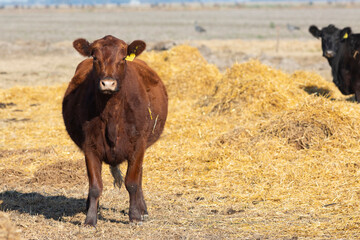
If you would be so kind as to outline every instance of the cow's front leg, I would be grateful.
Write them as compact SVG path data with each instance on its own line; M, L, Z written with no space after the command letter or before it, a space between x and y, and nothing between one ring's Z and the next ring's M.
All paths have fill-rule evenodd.
M145 203L142 190L142 166L145 149L144 145L143 147L136 149L135 153L131 159L129 159L127 172L125 180L125 184L126 188L129 193L130 200L129 215L130 222L138 221L142 221L143 216L147 214L146 204Z
M99 158L95 156L96 155L91 152L87 152L85 155L87 170L89 182L89 192L87 202L87 215L85 220L85 224L95 226L97 222L97 214L99 203L99 199L101 195L103 188L101 173L102 163Z
M360 103L360 86L357 86L355 89L355 99L357 103Z
M141 167L140 181L139 196L139 202L140 206L139 206L141 210L141 214L142 220L146 220L146 219L148 216L147 208L143 194L142 187L142 182L143 168Z

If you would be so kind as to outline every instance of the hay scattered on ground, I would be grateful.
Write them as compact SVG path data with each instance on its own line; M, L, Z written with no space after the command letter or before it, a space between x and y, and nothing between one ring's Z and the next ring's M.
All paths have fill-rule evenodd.
M83 167L84 167L84 160L82 159L77 161L62 161L56 162L52 164L48 164L41 167L34 173L34 177L27 183L32 184L37 184L43 186L47 186L49 185L55 187L60 187L64 185L71 187L87 185L87 180L88 182L86 171Z
M169 91L169 115L165 130L160 140L147 151L144 162L144 191L152 220L144 224L142 228L129 230L126 217L128 202L127 194L123 188L120 194L114 190L109 172L104 168L104 192L101 202L101 216L98 228L104 238L120 234L126 238L192 238L196 239L215 238L260 238L281 239L302 238L321 239L358 238L360 221L358 212L360 192L359 188L360 166L358 159L360 148L360 106L345 99L333 85L316 74L299 71L290 75L262 64L255 59L243 64L236 64L223 74L203 59L196 49L186 46L180 46L161 53L148 52L141 57L160 74ZM24 176L28 179L37 179L48 188L50 175L55 176L61 184L66 204L80 206L82 199L73 200L73 195L86 196L86 187L80 185L80 172L82 155L66 134L61 117L61 100L66 86L53 87L19 88L0 90L1 102L6 103L0 111L1 127L5 141L0 147L0 174L10 174L9 181L14 181ZM52 232L64 239L71 237L71 231L84 238L93 236L87 230L79 231L76 225L84 221L84 216L80 210L71 210L59 221L61 214L58 207L48 206L49 212L34 207L40 215L45 215L47 220L37 216L37 220L54 225ZM20 227L29 239L37 236L36 226L26 212L21 214L33 228ZM39 186L17 186L24 191L39 191ZM46 205L46 198L56 202L58 198L38 196L42 204ZM8 203L13 219L18 208ZM76 189L73 184L79 184L80 190ZM53 187L42 191L55 191ZM124 173L126 166L121 166ZM57 210L53 215L50 210Z
M15 226L10 220L6 214L2 212L0 212L0 239L9 240L16 240L20 239L20 235L18 231L16 230Z

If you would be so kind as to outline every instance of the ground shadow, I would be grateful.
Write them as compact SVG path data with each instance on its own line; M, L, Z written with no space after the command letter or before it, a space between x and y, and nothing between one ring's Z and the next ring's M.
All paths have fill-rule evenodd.
M355 98L355 95L353 95L349 97L346 99L346 101L351 102L355 102L356 103L357 102Z
M303 90L309 94L309 95L324 96L329 96L330 94L330 90L325 88L318 87L314 85L309 85L311 86L307 86L303 87Z
M63 196L48 196L40 194L35 192L29 193L23 193L16 191L5 191L0 193L0 211L16 211L22 214L23 213L31 215L42 215L48 219L53 219L59 221L64 217L73 216L79 213L83 213L86 214L86 198L71 198ZM111 208L105 208L100 205L100 212L97 219L101 220L108 221L116 223L129 224L129 221L123 221L105 217L102 216L101 211L105 211L118 212L122 215L128 215L128 212L124 210L118 210ZM70 223L77 225L81 224L80 222L76 221Z
M35 192L29 193L23 193L16 191L5 191L0 193L0 201L3 201L0 205L0 211L17 211L20 213L26 213L32 215L42 215L48 219L60 220L63 216L73 216L80 212L84 212L86 207L85 204L87 199L70 198L63 196L46 196Z
M309 86L308 86L301 88L310 95L323 96L327 97L330 96L330 90L325 88L318 87L313 85ZM346 97L346 101L351 102L357 102L355 98L355 95L352 95L347 98ZM331 98L330 100L336 100L332 98Z

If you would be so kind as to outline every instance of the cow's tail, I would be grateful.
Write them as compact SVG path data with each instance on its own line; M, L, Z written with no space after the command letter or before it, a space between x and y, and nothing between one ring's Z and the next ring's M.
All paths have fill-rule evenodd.
M110 166L110 171L114 179L114 188L115 186L118 187L120 189L124 180L121 172L118 166Z

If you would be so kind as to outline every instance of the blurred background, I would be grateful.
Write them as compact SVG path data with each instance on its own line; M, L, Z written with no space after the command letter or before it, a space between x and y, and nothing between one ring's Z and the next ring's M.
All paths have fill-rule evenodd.
M341 28L350 26L354 32L360 32L360 1L212 1L132 0L85 1L55 0L26 0L20 1L0 0L0 50L4 56L13 57L26 53L35 56L47 54L56 54L78 56L72 48L72 41L80 37L92 41L109 34L113 35L127 42L140 38L148 43L147 50L166 50L176 45L185 44L197 47L208 62L215 64L222 72L236 62L243 62L253 58L290 73L299 68L318 72L327 79L331 80L328 63L320 55L320 41L309 35L308 28L313 23L320 28L332 23ZM40 81L21 79L8 78L10 74L3 74L0 86L6 88L17 85L20 80L22 85L50 84L53 78L44 79ZM0 62L0 71L10 72L7 65L3 58ZM56 79L61 82L65 80Z
M112 34L127 40L138 38L148 41L179 41L201 39L273 39L279 36L283 38L310 38L307 29L310 24L315 24L323 26L333 23L339 27L350 26L355 30L359 29L358 5L360 1L220 1L180 1L166 0L86 1L38 0L20 1L0 0L0 40L11 41L20 40L32 40L53 41L71 40L81 36L94 39L99 38L107 34Z

